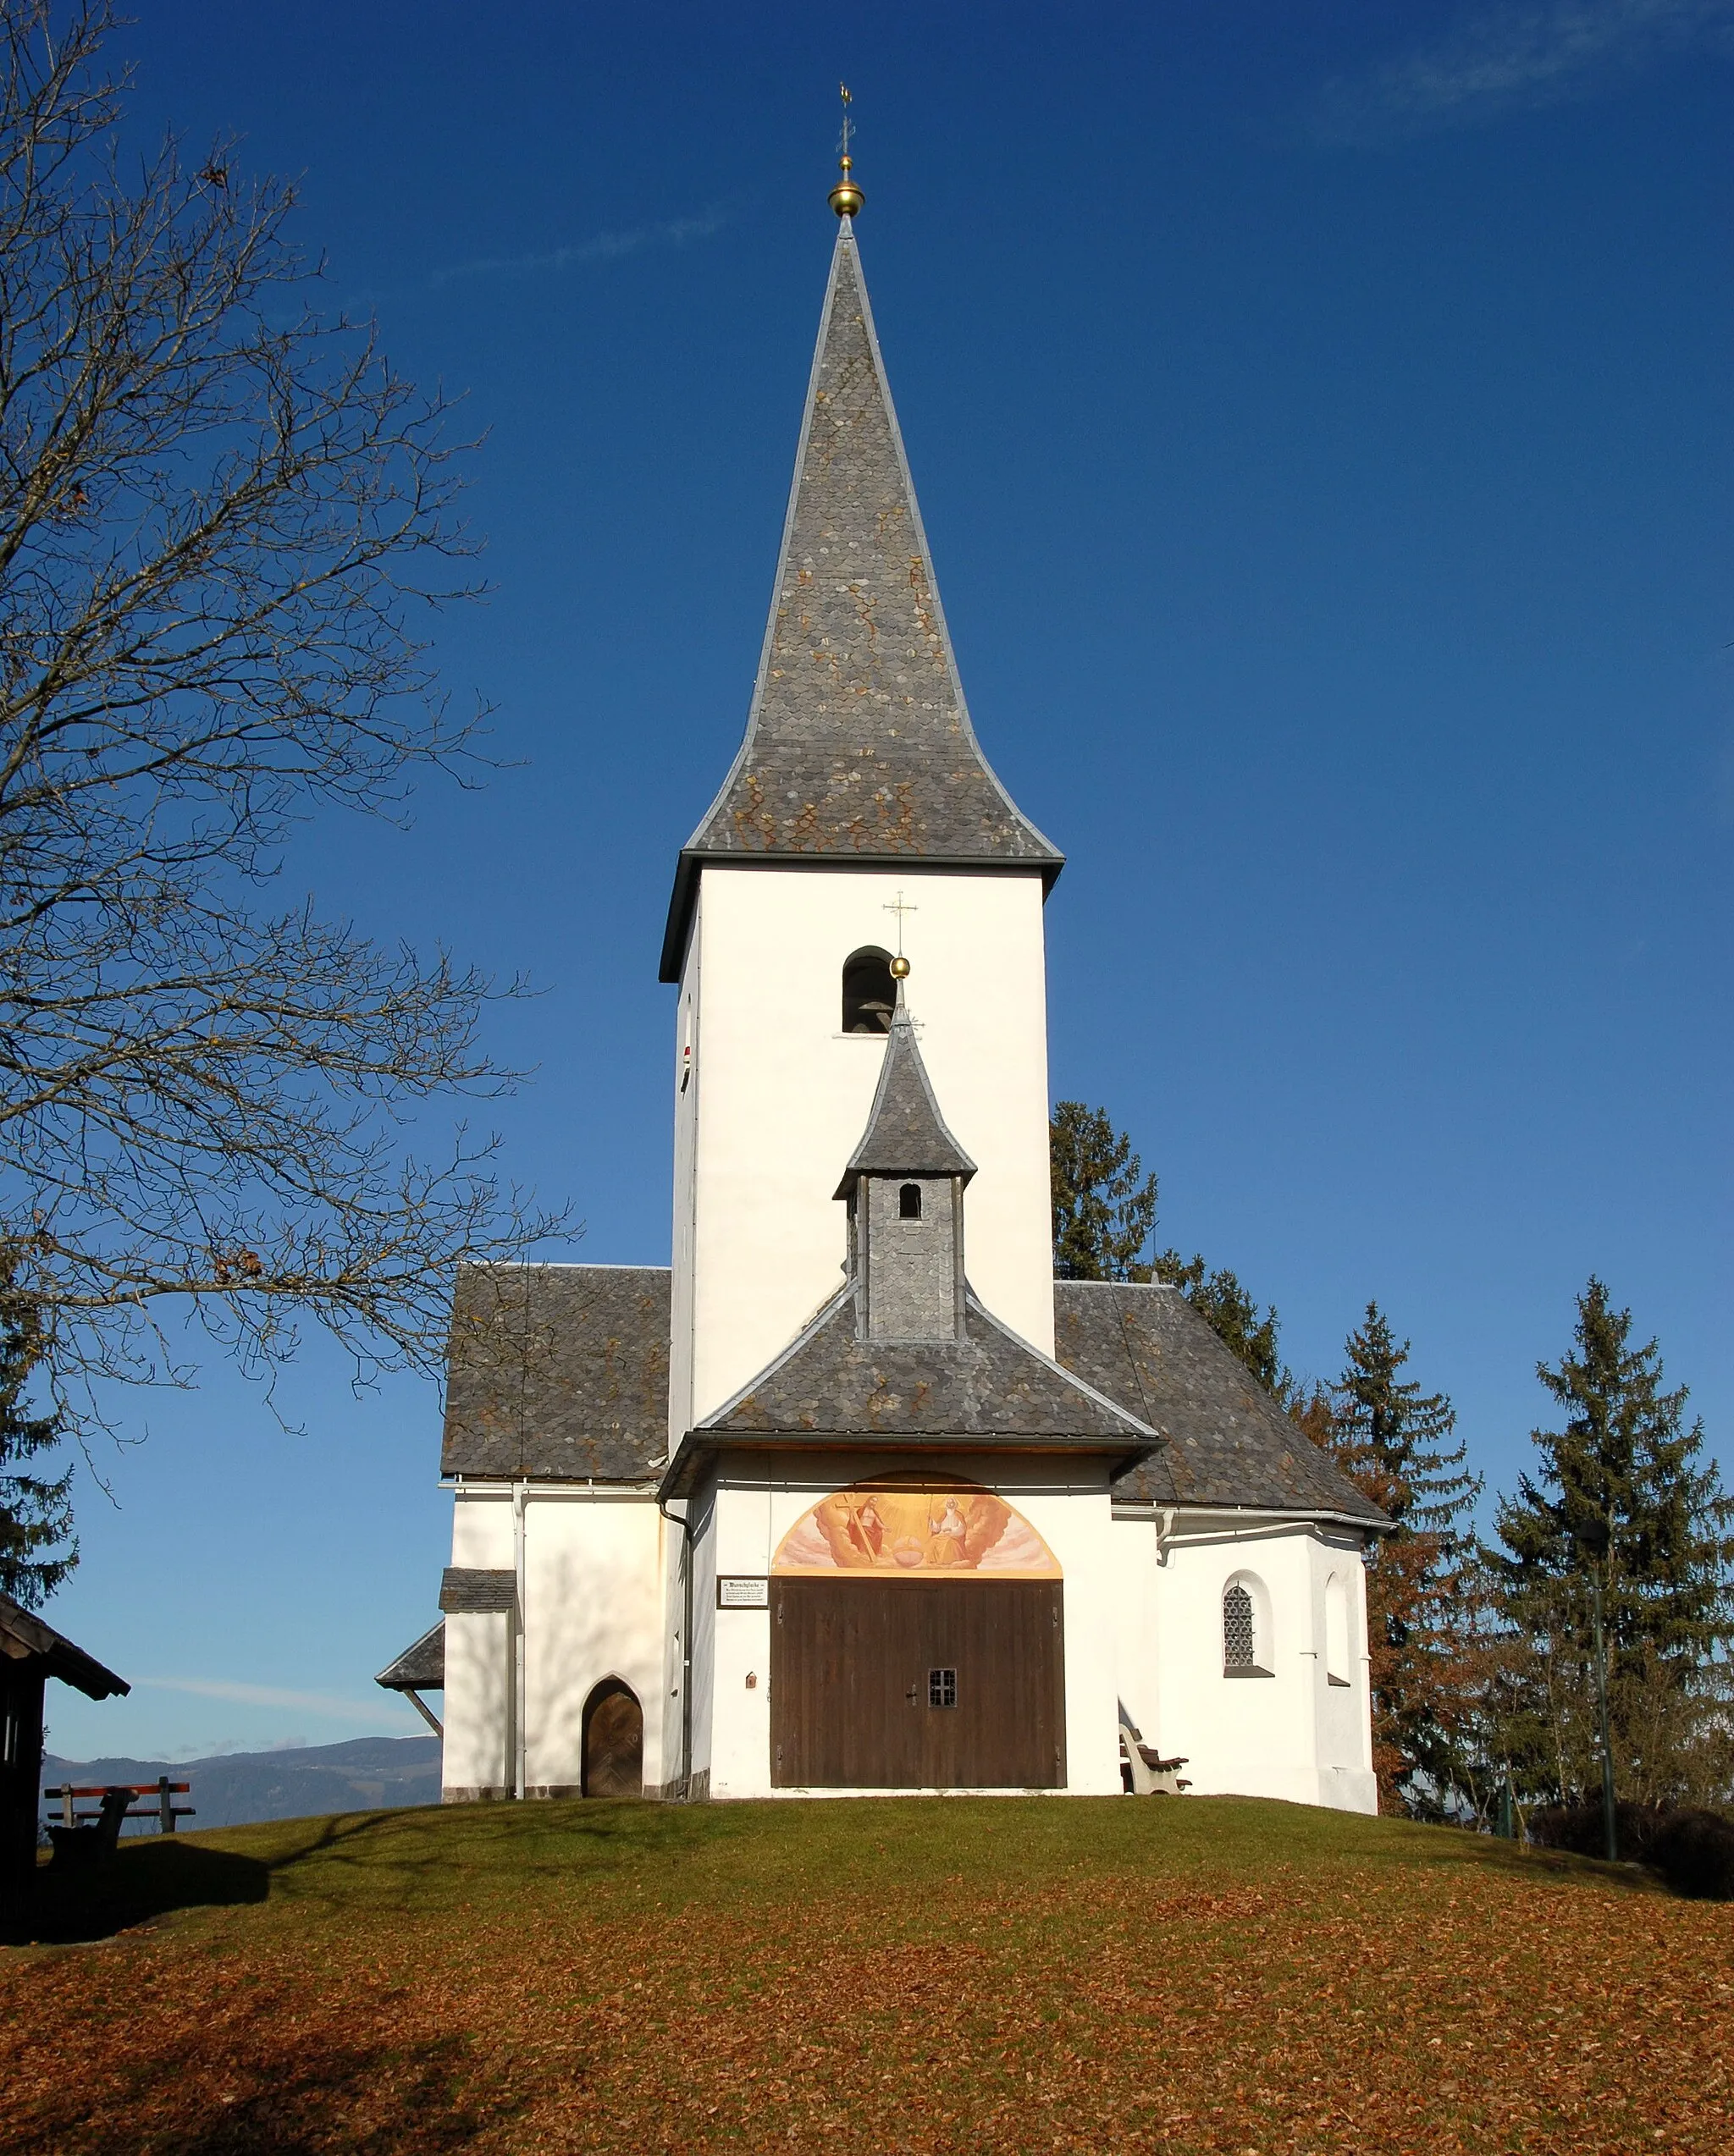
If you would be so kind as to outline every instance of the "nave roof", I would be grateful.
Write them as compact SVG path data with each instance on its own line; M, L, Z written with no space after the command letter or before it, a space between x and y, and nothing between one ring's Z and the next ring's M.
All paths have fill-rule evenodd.
M666 1450L670 1296L668 1268L533 1264L501 1267L467 1266L457 1277L449 1354L442 1475L641 1482L654 1476Z
M1295 1512L1345 1519L1373 1526L1389 1525L1384 1516L1322 1449L1312 1442L1180 1293L1164 1284L1055 1282L1056 1359L1111 1396L1126 1401L1162 1432L1168 1443L1118 1479L1113 1492L1118 1503Z
M778 1359L710 1422L732 1436L824 1427L928 1441L949 1433L979 1440L997 1427L1023 1439L1055 1432L1098 1453L1115 1441L1141 1450L1146 1429L1165 1441L1114 1481L1117 1503L1296 1513L1383 1526L1383 1516L1303 1433L1179 1293L1162 1285L1055 1282L1056 1356L1052 1365L970 1299L965 1348L858 1342L851 1292L843 1289ZM656 1481L666 1464L671 1274L666 1267L532 1265L463 1270L456 1299L442 1469L445 1475L643 1483Z

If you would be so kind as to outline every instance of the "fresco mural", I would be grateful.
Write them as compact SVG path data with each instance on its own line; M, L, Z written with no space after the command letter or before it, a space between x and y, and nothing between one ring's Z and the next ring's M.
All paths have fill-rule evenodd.
M1059 1579L1061 1568L1035 1528L998 1495L980 1486L914 1476L879 1478L831 1494L810 1508L782 1540L771 1566L773 1574L783 1576L870 1570L889 1575L939 1573L998 1578Z

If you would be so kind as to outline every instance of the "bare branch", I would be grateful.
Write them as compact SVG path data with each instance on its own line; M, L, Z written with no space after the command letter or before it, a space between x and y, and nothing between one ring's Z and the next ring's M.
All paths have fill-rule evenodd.
M354 1348L363 1366L436 1363L454 1265L516 1254L558 1223L527 1216L492 1172L495 1141L457 1135L437 1168L408 1150L433 1103L511 1084L478 1045L489 983L447 958L384 949L305 910L261 917L246 902L298 821L324 803L396 816L418 769L472 772L480 713L456 724L439 692L421 626L432 609L478 591L445 400L423 396L391 371L370 331L318 312L313 276L288 238L292 190L242 183L227 142L195 158L173 141L135 171L119 149L119 87L102 72L108 1L0 0L0 1274L30 1320L64 1401L86 1379L174 1377L159 1310L178 1298L251 1369L273 1367L310 1317Z

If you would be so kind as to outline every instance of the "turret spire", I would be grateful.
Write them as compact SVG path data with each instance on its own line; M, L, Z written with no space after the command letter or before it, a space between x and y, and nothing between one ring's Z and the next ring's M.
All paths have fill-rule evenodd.
M957 1177L962 1183L975 1174L975 1165L945 1124L925 1070L905 997L904 978L900 976L885 1056L867 1127L845 1170L835 1196L845 1199L859 1177Z

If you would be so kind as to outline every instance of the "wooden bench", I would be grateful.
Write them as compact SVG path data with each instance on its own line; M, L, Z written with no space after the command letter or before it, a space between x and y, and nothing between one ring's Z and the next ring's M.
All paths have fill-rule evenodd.
M1164 1759L1153 1749L1142 1742L1140 1731L1123 1721L1119 1730L1122 1766L1129 1794L1183 1794L1192 1784L1180 1776L1179 1770L1189 1762L1185 1756Z
M62 1821L49 1828L57 1861L76 1861L111 1854L117 1846L124 1819L156 1818L162 1833L174 1834L178 1819L196 1815L194 1807L174 1804L174 1795L190 1794L190 1783L173 1781L167 1775L148 1784L74 1785L68 1784L45 1789L44 1796L60 1800ZM96 1811L78 1811L79 1800L100 1799ZM135 1806L134 1798L153 1798L153 1802Z

